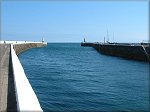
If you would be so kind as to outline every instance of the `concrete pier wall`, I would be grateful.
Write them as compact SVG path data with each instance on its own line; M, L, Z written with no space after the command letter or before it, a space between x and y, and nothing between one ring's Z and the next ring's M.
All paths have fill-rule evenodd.
M122 43L113 43L115 44L111 43L89 43L91 44L87 43L81 43L81 46L91 46L97 50L99 52L103 54L108 55L122 57L124 58L137 60L150 62L150 45L148 44L138 44Z
M11 44L11 59L13 75L14 79L13 78L14 82L14 86L16 87L14 87L16 101L17 109L19 111L39 111L41 112L42 110L42 109L38 100L38 99L27 78L23 68L17 56L18 55L23 52L29 49L33 48L46 46L47 44L46 42L44 43L39 42L35 43L36 42L32 43L21 43L21 42L19 43Z
M42 47L47 45L47 43L25 43L23 44L16 44L12 45L14 46L14 49L17 55L29 49L38 47Z
M13 45L11 45L11 55L12 61L11 59L13 75L14 79L15 91L16 96L17 110L20 111L35 111L42 112L42 109L35 93L26 76L23 68L13 48ZM26 48L27 46L25 45L24 47Z
M145 50L144 50L142 46L136 46L120 45L106 45L98 44L94 44L93 47L99 52L103 54L115 56L121 57L125 58L138 60L145 61L149 61L150 47L144 46Z

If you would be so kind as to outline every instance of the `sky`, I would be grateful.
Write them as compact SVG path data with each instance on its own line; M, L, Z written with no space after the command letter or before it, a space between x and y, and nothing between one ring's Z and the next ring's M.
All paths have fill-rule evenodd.
M148 2L147 0L143 1L113 1L107 0L109 1L95 0L96 1L85 0L79 1L81 0L68 1L70 0L63 1L57 0L59 1L44 0L46 1L24 1L26 0L19 1L15 1L3 0L1 3L1 40L12 40L35 41L41 41L42 37L48 42L82 42L84 38L89 42L103 42L104 36L107 41L109 37L109 42L141 42L144 40L148 40L149 32L149 19Z

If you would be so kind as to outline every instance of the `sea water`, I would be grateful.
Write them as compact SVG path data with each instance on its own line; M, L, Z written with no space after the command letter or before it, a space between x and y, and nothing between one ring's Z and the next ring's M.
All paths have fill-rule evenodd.
M38 48L31 49L19 55L19 58L22 64L25 71L26 75L30 82L38 98L42 108L44 111L59 112L67 112L86 111L90 112L97 111L142 111L149 111L149 64L145 62L137 61L133 60L129 60L117 57L109 56L101 54L91 47L81 47L79 43L49 43L46 47Z

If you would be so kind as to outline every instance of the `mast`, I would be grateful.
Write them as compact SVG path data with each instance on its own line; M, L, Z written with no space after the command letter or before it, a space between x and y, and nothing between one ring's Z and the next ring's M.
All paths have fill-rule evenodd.
M109 40L108 29L107 30L107 42L109 42Z
M105 42L105 35L104 37L104 44Z
M114 31L113 33L113 44L114 42Z

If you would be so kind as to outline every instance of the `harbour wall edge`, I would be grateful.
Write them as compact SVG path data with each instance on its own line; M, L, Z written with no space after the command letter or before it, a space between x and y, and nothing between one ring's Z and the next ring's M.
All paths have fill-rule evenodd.
M111 44L107 43L109 44L99 43L81 43L81 46L88 46L92 47L100 53L102 54L114 56L118 57L122 57L123 58L136 60L150 62L150 46L148 45L137 44L137 45L127 43L125 44L119 43L121 44L117 43L119 44Z
M18 56L16 56L23 52L29 49L33 48L46 46L47 45L46 41L45 43L38 42L40 43L25 43L15 44L11 44L11 48L10 53L11 63L12 69L14 80L13 82L15 87L14 87L17 108L18 111L43 111L41 107L37 97L28 80L25 73L20 61L19 60Z

